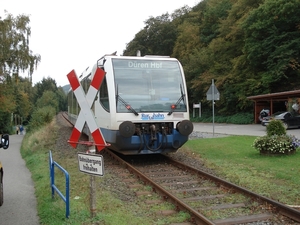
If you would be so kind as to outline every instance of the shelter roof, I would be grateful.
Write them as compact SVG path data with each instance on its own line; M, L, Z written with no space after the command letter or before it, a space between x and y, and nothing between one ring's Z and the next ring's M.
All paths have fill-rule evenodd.
M247 99L254 100L254 101L265 100L276 99L287 98L291 98L300 97L300 90L292 90L294 91L289 91L273 93L260 95L252 96L247 97Z

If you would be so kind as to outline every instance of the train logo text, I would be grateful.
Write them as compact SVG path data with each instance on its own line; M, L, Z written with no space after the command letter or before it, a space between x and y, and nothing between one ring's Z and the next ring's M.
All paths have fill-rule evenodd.
M164 114L158 113L148 114L144 114L144 112L141 116L141 119L144 120L164 120L165 118Z

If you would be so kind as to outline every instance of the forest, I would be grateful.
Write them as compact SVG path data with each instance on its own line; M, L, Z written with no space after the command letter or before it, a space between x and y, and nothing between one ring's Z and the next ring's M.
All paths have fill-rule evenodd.
M206 94L213 80L220 93L220 100L215 102L218 114L231 115L242 112L253 112L253 103L247 97L256 95L295 90L299 89L300 79L300 10L300 0L294 0L203 0L192 8L186 7L176 10L172 14L166 13L157 17L151 17L145 21L145 27L138 32L128 44L122 55L135 55L138 49L145 55L167 55L179 59L183 66L188 86L189 104L201 102L205 109L212 102L206 101Z

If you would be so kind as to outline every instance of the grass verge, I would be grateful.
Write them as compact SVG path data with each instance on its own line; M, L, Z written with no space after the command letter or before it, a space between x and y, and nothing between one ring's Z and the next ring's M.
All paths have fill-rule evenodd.
M300 170L299 164L300 160L299 148L295 155L270 156L260 155L258 151L253 148L252 145L256 137L246 136L230 136L228 137L191 140L183 147L182 151L191 151L200 156L202 160L204 160L206 166L215 170L218 175L233 183L239 185L285 204L294 205L300 205L300 200L298 187L300 186L300 180L299 176Z

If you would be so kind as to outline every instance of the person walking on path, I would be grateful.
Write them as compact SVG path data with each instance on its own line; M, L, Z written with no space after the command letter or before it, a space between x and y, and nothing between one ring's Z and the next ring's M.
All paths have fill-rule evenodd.
M21 124L19 130L20 128L20 134L23 135L23 131L24 129L22 125Z
M0 149L0 159L3 167L4 173L3 180L4 198L4 202L0 209L0 224L7 225L39 225L39 218L37 212L37 201L35 195L35 191L33 182L31 178L31 174L27 168L24 161L21 156L20 151L21 144L23 139L24 135L10 135L10 147L6 150Z

